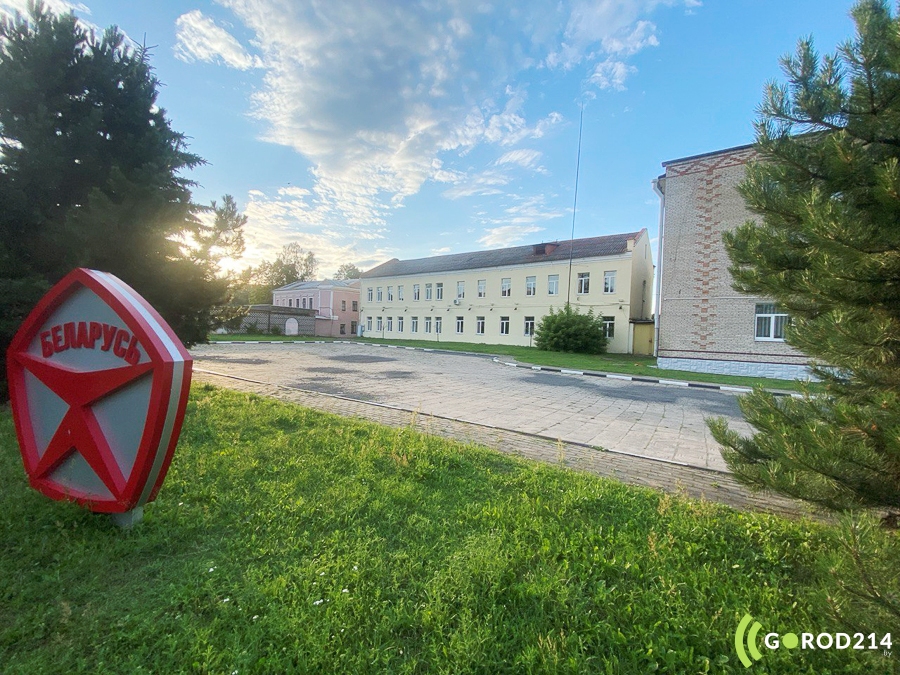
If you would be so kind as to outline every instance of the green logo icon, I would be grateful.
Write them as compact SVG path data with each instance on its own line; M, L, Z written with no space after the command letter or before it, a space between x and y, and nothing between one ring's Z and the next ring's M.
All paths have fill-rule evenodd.
M748 669L753 663L746 653L749 652L755 662L762 658L762 654L759 650L756 643L757 636L762 626L758 621L754 621L750 614L745 614L738 626L735 636L735 648L738 656L743 665ZM794 633L786 633L780 637L780 644L787 649L795 649L799 644L801 639ZM766 646L771 649L779 646L778 634L771 634L766 637ZM769 643L770 637L775 637L774 644ZM745 632L747 648L744 648ZM748 633L747 626L751 626Z
M738 657L745 667L749 668L753 663L748 657L744 645L744 638L748 625L752 622L754 623L747 634L747 646L754 660L758 660L763 657L756 645L756 638L759 631L762 627L758 621L754 622L751 614L745 614L738 626L735 636L735 647Z

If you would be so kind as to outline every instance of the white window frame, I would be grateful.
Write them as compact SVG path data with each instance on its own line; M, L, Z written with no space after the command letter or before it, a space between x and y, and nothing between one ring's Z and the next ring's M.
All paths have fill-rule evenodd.
M433 295L432 284L430 283L426 283L425 286L425 299L426 301L431 300Z
M382 302L383 300L383 292L382 287L376 287L376 302Z
M506 316L500 316L500 335L509 335L510 323L510 317Z
M366 331L371 332L372 330L372 318L373 317L369 316L366 319Z
M511 297L511 278L501 278L501 297Z
M426 316L424 319L424 332L429 335L432 331L432 317Z
M413 333L417 333L418 331L418 316L412 316L411 319L411 327L410 332Z
M590 272L579 272L577 275L577 295L584 295L589 294L590 280Z
M402 333L404 329L404 317L402 316L398 316L397 319L397 331L398 333Z
M548 295L554 296L559 294L559 277L558 273L553 275L548 275Z
M604 285L603 292L606 294L612 294L616 292L616 271L604 271Z
M434 320L434 325L435 333L438 334L442 333L442 316L436 316Z
M457 299L465 299L465 281L457 281Z
M373 288L368 286L367 291L367 301L372 302L373 300Z
M790 316L786 312L780 311L776 303L757 303L755 306L755 313L754 332L756 341L771 342L784 342L784 329L790 322ZM781 336L778 338L779 328ZM765 332L765 336L760 334Z
M420 300L420 284L413 284L413 300L416 301Z
M387 286L387 300L388 302L392 302L394 298L393 297L393 286Z
M456 316L456 333L461 335L464 331L464 316Z
M376 320L376 332L382 332L383 330L383 317L377 315Z
M435 287L435 300L443 300L443 282L436 282Z
M524 319L524 336L533 336L535 329L535 316L526 316Z
M476 329L475 331L476 335L484 335L485 329L485 316L476 316Z
M398 285L397 289L397 293L398 301L404 301L404 286L402 285Z
M486 297L486 279L481 279L477 281L477 297L482 298Z
M535 296L537 287L536 276L527 276L525 282L525 296Z
M389 332L393 332L393 318L392 316L388 316L387 318L386 316L386 331Z
M613 339L615 334L615 316L604 316L601 318L603 325L603 330L605 337L609 340Z

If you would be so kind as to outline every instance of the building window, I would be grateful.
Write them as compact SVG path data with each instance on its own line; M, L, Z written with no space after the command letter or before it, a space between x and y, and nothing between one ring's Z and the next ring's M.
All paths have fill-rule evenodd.
M442 282L438 282L437 284L436 282L436 300L442 300L443 298L443 284Z
M558 273L553 275L548 275L548 295L558 295L559 291L559 277Z
M462 300L465 296L465 281L457 281L457 298Z
M366 330L370 332L372 331L372 317L367 317L366 326Z
M346 333L346 324L341 323L339 328L339 332L341 335L345 335Z
M526 279L526 296L536 296L536 276L527 276Z
M393 287L391 286L387 286L387 300L388 302L392 302L394 298L393 297Z
M417 302L420 298L420 285L418 284L413 284L413 300Z
M290 298L288 300L288 305L289 307L293 307L293 300L294 299Z
M577 282L578 294L589 294L590 276L590 272L582 272L578 273Z
M603 330L605 337L609 340L614 339L615 329L615 317L611 316L602 316Z
M397 331L401 333L403 332L404 326L404 317L402 316L398 316L397 321Z
M307 303L306 298L303 298L302 301L302 308L307 308Z
M427 333L431 333L432 321L431 317L425 317L424 322L424 332Z
M432 284L430 283L426 283L425 286L425 300L431 300L432 298Z
M411 333L417 333L418 331L418 318L417 316L413 316L412 318L411 316Z
M346 300L341 300L341 311L346 311Z
M382 287L377 287L376 290L376 301L378 302L382 302L383 300L383 296Z
M784 336L785 326L791 321L787 313L780 311L777 305L773 303L756 304L756 325L755 338L759 341L784 341Z
M353 313L358 311L358 301L353 300L351 305Z
M373 288L368 286L367 291L367 301L371 302L372 300L373 302Z
M397 293L398 301L404 301L404 286L402 285L398 285L397 289Z
M604 293L615 293L616 287L616 271L605 271L604 274Z
M356 321L351 321L351 334L355 335L357 332L358 325Z
M462 334L464 329L464 317L460 316L456 316L456 334Z
M524 336L533 336L535 328L535 316L526 316L524 319Z
M383 330L383 320L381 316L377 316L379 317L376 317L376 332L382 332Z
M477 316L476 319L476 331L475 331L477 335L483 335L485 331L485 316Z
M388 316L386 320L386 329L389 333L393 331L393 317Z
M511 294L511 278L502 278L501 283L501 297L509 297Z
M436 316L435 319L435 323L434 325L435 329L435 333L440 334L442 331L442 317L440 316Z
M505 316L500 318L500 335L509 335L509 317Z
M486 297L486 280L478 280L477 285L477 295L480 299Z

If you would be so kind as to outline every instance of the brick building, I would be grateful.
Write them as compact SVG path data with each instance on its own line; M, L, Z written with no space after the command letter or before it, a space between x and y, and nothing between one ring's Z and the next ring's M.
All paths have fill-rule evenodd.
M732 278L728 270L730 262L722 240L722 234L755 217L746 208L736 186L744 179L746 163L755 157L754 147L749 145L663 162L665 173L652 182L661 200L658 283L657 290L657 354L659 368L786 379L805 378L808 374L807 357L784 342L784 327L790 319L770 299L739 294L732 287Z

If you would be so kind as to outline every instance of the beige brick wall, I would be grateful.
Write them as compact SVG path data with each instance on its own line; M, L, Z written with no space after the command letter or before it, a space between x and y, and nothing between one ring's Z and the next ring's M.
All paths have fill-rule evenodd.
M733 150L666 164L664 191L664 236L661 253L661 276L659 324L659 358L778 364L802 366L808 358L783 342L761 341L755 339L755 305L767 299L741 295L731 287L732 279L728 271L729 261L722 239L723 233L754 217L745 207L736 187L744 178L746 164L754 155L752 148L738 148Z

